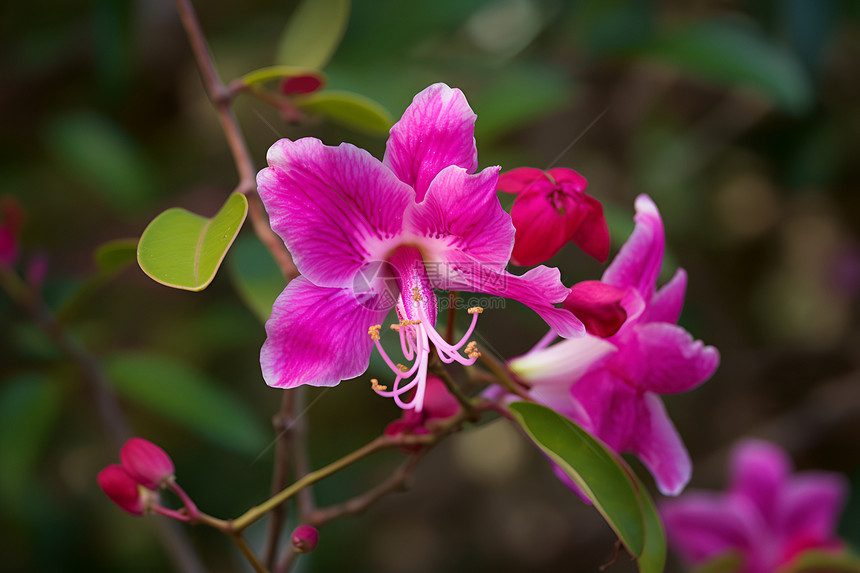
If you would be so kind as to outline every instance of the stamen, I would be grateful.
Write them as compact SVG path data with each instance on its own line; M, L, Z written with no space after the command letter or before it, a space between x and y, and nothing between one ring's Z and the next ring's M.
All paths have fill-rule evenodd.
M415 302L419 302L424 299L423 298L419 291L419 289L417 286L412 288L412 297Z
M470 315L479 314L483 313L484 309L482 307L476 306L468 309L467 311Z
M409 369L404 365L400 363L399 363L395 366L403 372L407 372Z
M374 325L370 327L369 326L368 333L372 340L380 340L380 333L381 325Z
M383 391L387 390L387 386L379 384L377 379L373 378L370 380L371 384L372 390L377 391Z
M401 327L401 325L399 324L391 324L390 327L390 329L396 331L400 331Z
M481 357L481 353L477 350L477 346L475 341L471 341L465 346L464 353L471 359L476 359Z
M400 322L400 326L411 326L421 324L422 320L403 320Z

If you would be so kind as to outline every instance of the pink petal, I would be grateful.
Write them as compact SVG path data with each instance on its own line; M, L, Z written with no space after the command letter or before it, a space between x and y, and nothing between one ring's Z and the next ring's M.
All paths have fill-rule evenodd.
M574 401L578 403L584 414L571 416L574 420L617 452L629 451L633 434L638 431L639 405L641 395L611 372L611 366L614 362L614 355L610 355L607 364L598 367L586 373L569 388Z
M636 341L624 345L618 360L623 361L628 379L639 388L660 394L666 394L684 392L694 388L708 379L716 369L719 363L719 353L713 346L706 346L700 341L694 340L688 332L677 325L664 323L640 323L633 330Z
M316 286L303 276L292 280L275 302L272 314L266 324L267 339L261 349L261 362L264 378L267 384L275 387L290 388L303 384L315 386L333 386L344 380L360 375L367 369L373 344L367 330L370 326L381 323L391 308L383 306L382 310L374 299L359 299L350 288L333 288Z
M483 293L516 300L528 306L537 313L561 336L567 338L583 334L585 329L581 322L568 310L555 307L553 303L560 303L567 297L568 289L561 283L559 269L542 266L537 267L520 276L513 275L502 270L480 264L456 252L449 252L445 263L439 265L438 271L430 276L435 288Z
M540 169L525 167L511 170L501 174L498 183L498 190L507 193L519 193L536 181L541 180L550 181L546 173Z
M650 302L662 263L665 245L663 225L658 211L652 200L646 195L639 195L635 201L636 213L636 227L613 261L603 274L602 281L621 288L632 287L638 289L646 303Z
M687 275L684 269L679 268L671 279L655 293L642 317L642 322L663 322L673 324L677 323L683 307L687 282Z
M598 200L581 193L581 208L585 215L581 223L572 236L572 241L584 252L602 263L606 261L609 255L610 243L609 229L605 219L602 205Z
M126 470L138 483L151 490L155 490L165 485L175 472L174 465L168 454L161 448L155 444L142 438L135 437L128 440L122 447L120 451L120 458L123 466Z
M779 510L780 498L788 482L792 464L785 452L773 444L759 440L746 440L734 448L730 463L731 473L729 490L735 495L747 499L757 507L764 520L772 530L777 524L777 514Z
M490 167L473 176L460 167L452 166L442 170L431 184L423 201L410 206L406 213L404 227L409 242L414 242L420 246L427 260L445 262L451 252L456 252L458 257L466 257L474 264L484 267L502 270L507 264L514 241L514 230L510 217L502 208L495 192L499 167Z
M807 547L816 546L828 546L837 540L835 532L840 513L844 508L848 493L847 479L841 474L809 471L796 474L784 490L777 511L779 525L778 530L786 541L803 539Z
M415 189L417 201L421 201L434 178L446 167L456 165L471 173L477 168L477 151L474 136L474 127L476 116L469 106L463 93L458 89L453 89L442 83L437 83L418 93L399 121L392 127L383 161L397 176L400 180Z
M670 546L689 564L697 565L731 551L738 551L743 555L754 553L761 542L755 526L759 523L754 509L747 504L728 500L724 495L708 492L691 492L676 500L667 500L660 504L660 512Z
M348 144L332 147L325 146L317 139L305 138L295 142L285 139L276 142L269 150L267 157L270 167L262 170L257 177L259 193L269 214L272 227L284 240L300 272L314 283L321 286L344 287L351 285L356 273L369 261L382 259L399 240L404 212L407 206L414 202L412 190L401 182L377 160L364 151Z
M97 478L100 487L109 498L123 510L135 516L142 516L146 510L146 502L136 481L121 464L112 464L100 471Z
M547 193L552 191L551 187L547 192L533 185L529 190L518 195L511 210L511 216L516 232L512 260L514 264L521 266L529 266L545 262L557 253L573 236L587 215L580 207L581 203L571 199L565 202L565 214L561 215L549 201Z
M654 477L659 491L665 495L678 495L688 484L692 474L692 464L688 453L677 431L668 416L661 400L656 394L645 392L643 403L644 409L638 420L639 430L630 450L638 456Z
M562 306L574 313L583 323L587 331L600 337L606 338L615 334L627 318L627 314L621 303L627 291L598 281L583 281L573 286Z
M529 394L537 401L575 420L586 420L588 416L580 404L573 399L570 389L585 374L604 363L607 356L616 351L615 346L600 338L586 335L567 339L545 349L532 352L508 361L508 368L530 387Z

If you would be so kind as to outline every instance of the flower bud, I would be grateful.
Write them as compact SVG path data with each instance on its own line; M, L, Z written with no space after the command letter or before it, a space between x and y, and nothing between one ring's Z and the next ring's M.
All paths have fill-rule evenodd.
M127 471L129 475L141 485L151 490L155 490L163 486L175 473L173 462L164 450L151 442L141 438L130 438L121 449L120 454L122 465Z
M291 535L291 540L294 550L298 553L307 553L313 550L317 545L319 537L318 531L314 527L303 525L296 528Z
M15 198L11 196L3 196L0 200L0 267L11 268L15 263L17 259L19 250L19 236L21 228L23 224L24 212L22 208Z
M108 497L123 510L133 515L142 516L146 510L147 500L137 482L126 470L122 465L112 464L103 469L97 476L97 480L101 488Z

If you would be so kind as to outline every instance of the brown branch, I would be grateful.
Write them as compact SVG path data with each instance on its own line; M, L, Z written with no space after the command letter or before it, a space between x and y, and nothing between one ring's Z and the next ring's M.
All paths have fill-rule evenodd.
M197 16L190 0L176 0L177 9L190 43L208 95L214 106L239 174L240 180L234 191L245 194L249 200L249 214L255 233L271 253L285 278L289 280L298 276L298 272L282 240L272 231L262 204L256 192L255 167L246 142L232 108L232 104L235 93L222 82L216 70Z
M390 493L407 490L408 482L423 456L429 451L429 446L414 454L391 475L386 480L364 493L342 503L319 509L309 516L306 523L314 527L320 527L330 522L346 516L355 515L364 511L373 504Z
M279 411L273 416L272 423L276 435L275 457L270 495L274 495L288 485L291 442L293 436L291 430L295 408L295 397L294 390L287 389L283 391L281 405ZM286 504L281 504L272 510L268 524L266 540L263 555L263 561L269 569L274 567L277 555L278 542L286 516Z

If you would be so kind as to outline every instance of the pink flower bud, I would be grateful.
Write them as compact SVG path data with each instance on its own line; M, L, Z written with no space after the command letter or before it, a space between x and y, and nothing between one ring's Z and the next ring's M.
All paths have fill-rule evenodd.
M319 537L318 531L314 527L303 525L296 528L292 533L291 540L294 550L299 553L307 553L313 550L317 545Z
M322 77L313 75L305 75L303 76L295 76L285 79L281 85L281 92L286 95L303 94L308 94L319 90L324 85L324 81Z
M132 476L128 473L124 467L118 464L112 464L103 469L97 476L97 480L101 488L108 497L123 510L133 515L142 516L146 508L146 500L138 484Z
M121 449L120 458L123 466L131 477L141 485L151 490L155 490L163 486L175 473L173 462L164 450L151 442L141 438L130 438Z
M17 259L19 248L19 233L23 225L24 213L23 209L14 197L8 196L4 196L0 201L0 266L8 268L12 267Z

